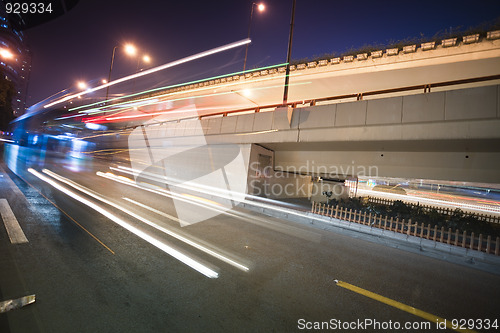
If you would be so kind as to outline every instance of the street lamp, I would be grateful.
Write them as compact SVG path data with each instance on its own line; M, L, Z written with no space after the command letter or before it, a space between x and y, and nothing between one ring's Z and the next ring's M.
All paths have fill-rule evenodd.
M137 61L137 65L136 72L139 72L139 68L140 60L142 59L142 62L146 64L149 64L151 61L151 57L148 55L146 54L142 56L142 58L138 58ZM141 70L142 72L142 67Z
M290 65L291 58L292 44L293 36L294 20L295 14L296 0L293 0L291 19L290 28L289 39L287 55L287 63L285 77L284 93L283 100L283 106L286 106L288 97L288 87L289 83Z
M134 56L137 52L137 50L135 46L131 44L124 44L124 52L130 56ZM112 54L110 68L107 82L109 83L111 80L111 75L113 67L115 54L116 49L120 46L115 46L112 51ZM106 90L106 100L108 99L109 91L109 85Z
M257 8L259 12L263 12L265 10L265 6L263 3L257 4L252 2L251 12L249 24L248 29L248 40L250 37L251 25L253 16L254 6L257 6ZM248 49L249 44L247 44L246 47L245 54L243 71L245 71L246 67L246 65Z

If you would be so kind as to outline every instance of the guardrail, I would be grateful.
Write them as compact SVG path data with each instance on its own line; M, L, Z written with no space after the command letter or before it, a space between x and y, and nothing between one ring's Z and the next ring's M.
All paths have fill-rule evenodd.
M442 226L439 230L436 224L433 228L429 223L426 227L423 223L414 222L410 219L407 221L396 218L369 213L358 211L337 206L335 207L320 203L313 202L311 212L317 214L350 222L352 222L408 235L422 238L468 249L475 250L498 256L500 255L500 236L493 241L490 235L485 236L480 233L477 237L473 232L469 234L465 231L462 232L457 229L453 232L451 228L446 229Z

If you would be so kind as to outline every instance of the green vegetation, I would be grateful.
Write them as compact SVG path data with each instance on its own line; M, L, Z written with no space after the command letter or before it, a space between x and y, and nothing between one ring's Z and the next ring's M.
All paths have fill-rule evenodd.
M373 203L369 202L367 198L349 198L338 200L331 200L330 205L335 207L337 205L340 207L374 214L396 218L408 220L410 219L414 222L429 224L433 227L436 226L439 228L443 227L446 229L451 228L454 232L457 228L460 232L467 231L468 233L473 232L477 235L481 234L485 235L489 235L494 239L500 235L500 225L495 223L491 223L480 220L473 214L467 213L457 208L452 214L446 214L440 213L435 209L427 210L418 205L405 204L403 201L394 201L392 205Z

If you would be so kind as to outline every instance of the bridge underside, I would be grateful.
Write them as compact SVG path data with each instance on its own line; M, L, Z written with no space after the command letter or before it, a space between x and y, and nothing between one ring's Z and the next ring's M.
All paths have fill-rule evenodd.
M498 169L500 162L500 85L491 85L479 87L333 104L320 105L247 114L159 123L155 122L143 127L151 147L178 147L205 144L221 145L234 144L242 145L255 144L273 151L272 162L274 169L334 179L362 176L394 177L499 184L500 180ZM137 130L138 140L144 140L142 130ZM128 141L135 140L133 134Z

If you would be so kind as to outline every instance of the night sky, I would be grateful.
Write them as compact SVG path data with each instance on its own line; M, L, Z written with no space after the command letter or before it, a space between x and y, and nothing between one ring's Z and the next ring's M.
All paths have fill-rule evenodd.
M146 53L152 57L154 67L203 51L246 38L252 1L241 0L190 1L146 0L80 0L76 7L57 19L25 31L33 56L32 71L30 79L28 106L62 90L74 86L77 80L89 81L107 78L113 47L128 42L135 44L140 49L139 54ZM368 45L383 45L410 38L431 37L458 27L465 29L484 23L496 23L500 15L500 0L454 1L373 1L297 0L292 59L311 58L333 52L339 54ZM287 49L292 0L265 0L266 10L262 13L254 11L251 34L252 43L249 47L247 69L286 62ZM166 70L159 74L148 84L156 87L239 71L243 69L244 47L229 51L171 69ZM135 73L138 62L117 50L112 79Z

